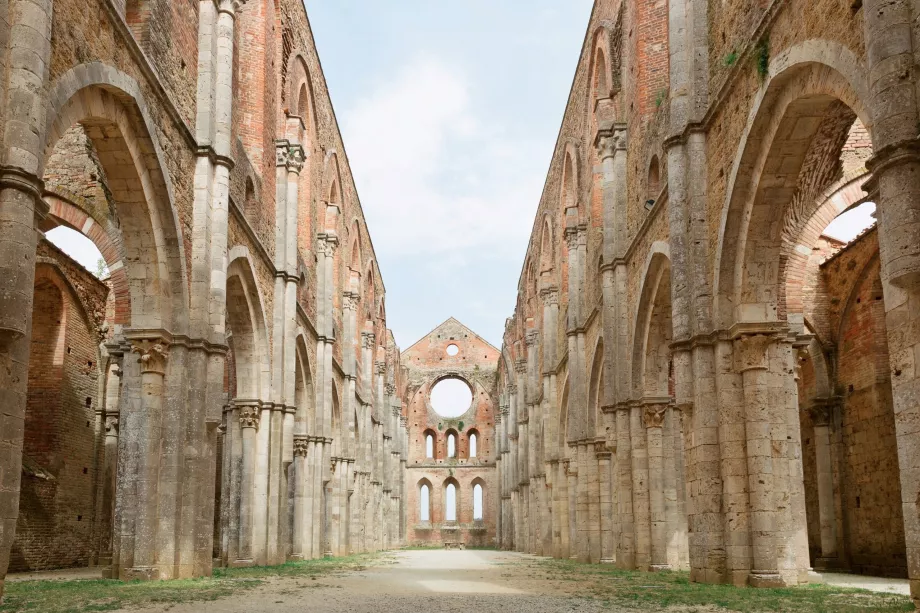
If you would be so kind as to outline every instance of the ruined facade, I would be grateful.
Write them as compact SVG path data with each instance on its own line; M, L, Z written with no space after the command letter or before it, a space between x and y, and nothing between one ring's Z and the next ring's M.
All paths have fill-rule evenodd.
M0 390L0 589L5 571L100 564L122 579L163 579L209 575L214 559L225 565L267 564L392 547L404 541L406 441L396 390L400 382L398 348L386 327L385 290L320 66L304 6L300 0L2 0L0 8ZM97 245L108 273L103 283L43 240L42 234L61 225L81 233Z
M496 546L499 502L496 467L499 458L495 444L495 422L498 407L494 395L495 378L500 351L455 319L450 318L402 353L401 366L403 387L399 390L403 401L408 439L407 502L407 539L410 544L456 546ZM432 400L432 389L444 380L458 381L469 387L470 404L457 410L458 415L440 415Z
M916 142L920 105L917 74L919 3L911 1L641 1L596 0L522 269L514 314L507 322L498 375L501 510L498 536L503 547L636 569L688 569L693 580L759 586L807 583L813 567L910 577L914 599L920 599L920 434L919 310L920 290L920 159ZM821 233L835 217L865 202L877 204L877 226L847 246Z

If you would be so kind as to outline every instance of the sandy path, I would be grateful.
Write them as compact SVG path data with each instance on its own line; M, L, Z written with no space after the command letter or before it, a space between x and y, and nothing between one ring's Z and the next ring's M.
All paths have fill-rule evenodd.
M554 581L543 573L534 574L534 570L527 562L536 558L520 554L494 551L403 551L386 554L384 563L363 570L325 577L272 579L256 589L220 601L145 608L143 612L198 613L308 612L393 613L454 613L510 613L522 611L538 613L611 611L600 604L577 597L578 584L571 582Z

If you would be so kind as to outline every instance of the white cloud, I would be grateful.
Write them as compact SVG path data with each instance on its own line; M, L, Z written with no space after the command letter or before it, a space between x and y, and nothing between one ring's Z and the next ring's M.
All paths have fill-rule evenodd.
M531 148L541 144L517 142L475 111L475 86L462 70L433 55L418 55L344 113L342 125L352 166L378 254L433 256L457 261L458 256L475 251L503 252L518 259L522 256L540 193L545 167L533 167ZM551 150L544 143L540 151Z

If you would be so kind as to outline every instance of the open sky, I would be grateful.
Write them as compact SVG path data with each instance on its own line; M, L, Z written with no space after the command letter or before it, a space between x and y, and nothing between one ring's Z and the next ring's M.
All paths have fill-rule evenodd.
M521 265L591 12L592 0L305 0L325 75L387 292L387 318L399 345L405 348L452 315L500 348L505 318L512 315ZM48 234L52 240L94 272L99 251L75 232L59 229ZM848 240L872 221L866 208L838 221L828 232Z
M310 21L387 292L387 317L399 345L405 348L452 315L499 347L506 318L513 312L520 269L590 15L592 0L465 0L461 2L422 0L306 0Z

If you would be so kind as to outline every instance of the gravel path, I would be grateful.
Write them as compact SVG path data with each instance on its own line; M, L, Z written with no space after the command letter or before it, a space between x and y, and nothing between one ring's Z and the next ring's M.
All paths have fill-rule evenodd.
M220 601L145 608L142 612L199 613L285 613L289 612L360 613L514 613L518 612L547 613L565 612L592 613L612 610L601 603L577 597L578 585L572 582L554 581L543 573L536 573L529 562L539 558L511 552L422 550L393 552L385 555L383 562L362 570L313 580L302 578L272 579L259 588Z

